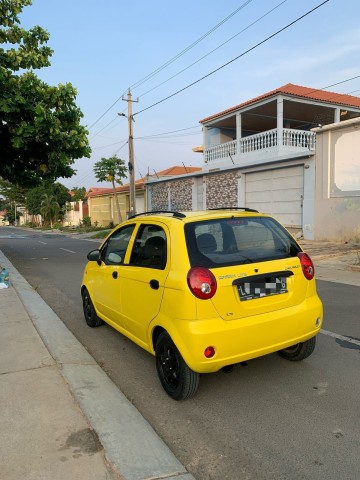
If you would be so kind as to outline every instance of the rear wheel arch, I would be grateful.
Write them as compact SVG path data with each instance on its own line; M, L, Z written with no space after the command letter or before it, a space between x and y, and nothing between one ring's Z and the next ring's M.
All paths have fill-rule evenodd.
M164 328L160 326L156 326L153 331L152 334L152 347L154 351L155 352L158 339L162 332L166 331L165 328Z

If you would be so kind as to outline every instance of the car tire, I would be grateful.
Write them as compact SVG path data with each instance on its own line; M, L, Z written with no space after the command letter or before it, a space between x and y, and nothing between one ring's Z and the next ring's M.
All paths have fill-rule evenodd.
M104 322L97 316L95 309L89 294L88 290L85 288L82 293L83 309L84 315L86 322L89 327L93 328L101 326Z
M159 336L155 346L157 372L161 383L166 393L172 398L177 401L189 398L195 394L198 388L200 375L189 368L171 338L167 332L162 332Z
M297 344L288 348L282 350L278 352L280 356L290 361L299 361L303 360L308 357L312 354L315 348L316 342L316 337L312 337L312 338L302 343Z

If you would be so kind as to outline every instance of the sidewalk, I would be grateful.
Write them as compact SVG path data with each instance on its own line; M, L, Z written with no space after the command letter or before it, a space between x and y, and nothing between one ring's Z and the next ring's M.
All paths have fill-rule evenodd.
M136 409L117 388L51 309L33 289L0 251L0 264L8 269L12 286L8 289L0 290L0 324L2 332L0 339L0 424L0 480L85 480L194 480ZM360 266L356 266L358 246L301 242L302 247L314 259L317 279L360 285Z
M325 242L315 242L300 240L300 244L304 251L310 255L314 263L315 269L315 274L317 279L346 284L360 286L360 244L345 244Z
M136 409L118 389L51 309L32 288L0 251L0 264L10 272L11 288L0 290L0 406L0 480L154 480L158 479L177 480L194 480Z

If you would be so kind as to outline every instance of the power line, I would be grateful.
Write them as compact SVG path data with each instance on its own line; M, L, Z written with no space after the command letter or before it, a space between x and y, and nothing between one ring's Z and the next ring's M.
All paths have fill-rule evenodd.
M90 129L94 126L109 112L121 98L121 95L104 113L91 125L89 126L89 130Z
M175 74L166 80L155 86L142 94L139 95L139 99L140 98L157 89L158 88L189 69L219 49L250 28L267 16L289 0L284 0L264 14L248 25L243 29L218 46L217 47L201 57L197 60Z
M189 134L182 134L165 136L157 137L150 136L138 137L134 138L134 140L155 141L153 142L161 141L169 139L184 138L197 136L201 134L202 132L200 129L198 132L194 132Z
M128 88L135 88L141 85L171 64L195 46L212 33L232 17L246 6L254 0L248 0L230 14L224 19L203 35L198 39L175 56L142 79L136 82ZM89 130L98 123L117 103L126 93L128 90L128 89L118 98L115 101L98 119L89 126Z
M312 13L322 6L331 0L325 0L320 4L315 7L285 26L255 45L236 57L214 70L197 80L170 95L155 103L137 112L133 116L137 115L156 106L173 97L193 86L214 74L252 51L268 41L281 33L293 25Z
M179 53L165 63L149 74L141 80L130 86L131 89L136 88L147 81L186 53L216 30L227 21L231 18L237 13L248 5L252 0L248 0L244 3L224 19L203 35L198 39L184 49Z
M114 143L101 146L93 148L92 147L92 151L97 150L99 150L107 148L112 146L117 145L125 141L127 144L127 139L126 141L124 140L120 140L122 141L114 142Z
M111 124L117 119L118 119L118 116L115 117L109 122L100 130L94 134L92 135L91 139L95 138L98 135L103 131ZM89 128L91 128L90 126Z
M197 125L195 126L186 128L173 131L160 133L142 137L136 137L139 138L149 138L161 136L169 135L173 133L183 132L184 131L193 129L198 128L199 128L199 125ZM192 135L192 133L188 134L191 135Z
M355 79L356 79L360 78L360 75L357 75L357 76L341 81L328 86L322 88L321 90L324 90L332 87L335 86L351 81ZM316 90L317 89L313 90L316 91Z

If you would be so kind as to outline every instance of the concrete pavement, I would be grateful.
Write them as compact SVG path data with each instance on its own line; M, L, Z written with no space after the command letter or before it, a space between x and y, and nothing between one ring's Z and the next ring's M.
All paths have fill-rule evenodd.
M194 480L136 409L125 397L56 315L0 251L0 265L7 268L10 273L11 288L0 290L0 400L0 480L62 480L66 478L74 480L154 480L158 479L177 480ZM302 246L313 258L318 279L360 285L359 246L303 242Z
M313 261L315 268L315 274L317 279L346 284L360 286L360 244L353 244L322 242L299 241L305 252L309 253Z
M0 264L10 272L11 288L0 290L0 323L2 333L0 337L0 473L0 480L62 480L66 478L73 480L154 480L158 479L177 480L194 480L132 404L125 397L56 315L0 251Z

